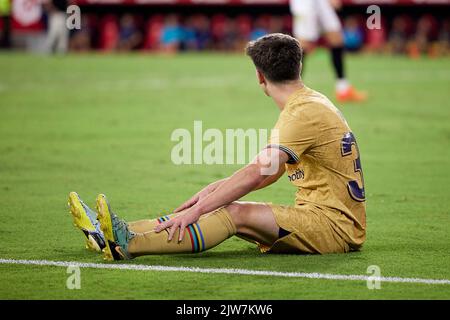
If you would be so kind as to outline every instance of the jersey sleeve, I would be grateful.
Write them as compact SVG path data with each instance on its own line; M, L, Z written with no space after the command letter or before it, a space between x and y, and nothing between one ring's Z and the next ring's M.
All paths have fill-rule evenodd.
M300 156L311 147L313 146L317 139L318 133L318 126L311 119L304 115L302 116L295 117L291 115L284 115L279 118L277 123L272 131L267 148L277 148L288 154L289 158L288 164L298 163L300 160Z

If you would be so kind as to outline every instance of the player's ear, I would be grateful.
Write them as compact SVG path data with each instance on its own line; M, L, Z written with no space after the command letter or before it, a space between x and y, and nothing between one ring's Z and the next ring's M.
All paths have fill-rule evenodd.
M256 70L257 77L260 85L262 85L266 83L266 80L263 74L258 70Z

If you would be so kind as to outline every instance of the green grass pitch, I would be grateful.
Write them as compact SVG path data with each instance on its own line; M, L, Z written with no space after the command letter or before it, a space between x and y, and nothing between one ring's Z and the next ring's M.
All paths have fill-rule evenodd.
M0 57L0 259L36 259L103 263L101 257L84 249L83 234L74 229L66 206L68 192L74 190L91 206L97 193L106 193L117 213L128 220L155 217L161 212L172 209L207 183L231 174L239 165L208 165L174 166L170 160L172 130L179 128L192 129L194 120L202 120L205 128L270 128L275 122L278 112L274 104L259 91L251 61L244 56L204 54L169 57L142 55L85 55L61 57L46 57L2 53ZM350 77L357 85L370 91L370 99L366 104L338 106L344 113L358 140L366 184L368 233L366 244L361 252L338 255L261 255L252 244L234 237L212 250L197 255L147 256L126 263L132 264L221 268L365 275L368 265L380 266L382 276L450 279L450 201L448 185L450 181L450 73L450 59L412 61L402 57L350 56L347 62ZM450 284L382 283L380 290L369 290L364 281L353 281L169 272L81 269L81 290L66 289L67 269L55 267L0 264L0 298L129 299L450 299ZM333 78L328 57L324 51L308 58L306 85L332 96ZM295 190L283 177L277 184L247 196L248 200L292 204Z

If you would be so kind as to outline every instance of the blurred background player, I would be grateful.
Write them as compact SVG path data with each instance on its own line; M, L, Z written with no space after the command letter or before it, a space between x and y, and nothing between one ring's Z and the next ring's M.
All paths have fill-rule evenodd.
M69 31L66 25L66 19L67 17L66 12L68 4L68 0L50 0L44 1L44 5L48 13L48 29L46 43L45 48L46 52L50 53L55 52L60 53L64 53L68 50Z
M142 36L139 30L136 25L134 18L131 14L124 14L120 20L119 36L118 43L118 51L130 51L136 49L140 44L142 40Z
M88 52L92 45L91 37L92 35L92 29L90 25L88 15L81 15L81 29L74 29L70 31L69 51L76 52Z
M335 10L341 7L341 1L337 0L290 0L290 7L293 18L293 33L295 37L299 39L303 46L306 55L312 51L316 43L323 34L331 51L333 67L337 78L336 85L336 98L339 102L364 101L367 97L366 93L360 92L355 89L346 78L343 59L344 61L342 26Z
M358 20L355 16L350 16L344 20L344 24L343 33L344 43L345 49L351 52L358 52L364 45L364 34Z
M167 53L175 53L179 50L182 40L182 29L180 26L179 21L177 15L172 14L165 17L165 24L162 30L161 35L160 42L161 46L161 50Z

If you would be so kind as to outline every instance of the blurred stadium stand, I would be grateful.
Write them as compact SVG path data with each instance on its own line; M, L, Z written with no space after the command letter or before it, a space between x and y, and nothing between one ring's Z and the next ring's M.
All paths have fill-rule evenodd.
M133 50L170 52L204 50L217 50L234 51L241 50L247 41L267 33L276 32L291 33L292 23L287 0L73 0L71 3L81 6L82 19L81 30L71 30L69 50L74 51L99 50L104 51L128 51ZM424 54L435 56L449 54L450 32L450 0L431 0L425 1L403 0L382 1L370 0L343 0L344 6L339 12L343 22L346 47L350 51L388 52L394 54L407 54L414 57ZM25 48L31 50L37 50L37 42L42 42L45 37L47 22L47 14L38 0L0 0L0 39L3 47ZM382 28L371 30L364 25L368 15L366 11L368 5L377 3L381 5L382 19Z

